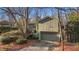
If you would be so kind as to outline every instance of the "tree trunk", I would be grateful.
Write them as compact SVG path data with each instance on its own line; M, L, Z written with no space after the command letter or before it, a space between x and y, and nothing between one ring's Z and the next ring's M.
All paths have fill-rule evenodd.
M22 33L22 34L25 39L25 34L22 28L18 22L16 18L9 8L6 9L8 9L11 16L12 16L16 23L18 27Z
M57 11L58 9L58 13L59 25L60 31L59 29L61 36L60 40L61 39L62 50L64 51L64 32L63 25L62 25L60 17L60 12L58 8Z

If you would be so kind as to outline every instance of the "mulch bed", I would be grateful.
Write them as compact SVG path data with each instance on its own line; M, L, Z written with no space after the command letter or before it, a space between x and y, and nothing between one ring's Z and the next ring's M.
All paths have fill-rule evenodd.
M36 40L28 40L26 43L22 44L16 44L15 42L8 44L5 45L1 44L0 45L0 51L17 51L25 47L31 46L32 45L36 42L39 42Z
M64 51L79 51L79 47L71 46L64 46Z
M79 51L79 46L75 46L77 45L75 44L67 43L69 44L64 44L64 51ZM61 47L62 49L62 44Z

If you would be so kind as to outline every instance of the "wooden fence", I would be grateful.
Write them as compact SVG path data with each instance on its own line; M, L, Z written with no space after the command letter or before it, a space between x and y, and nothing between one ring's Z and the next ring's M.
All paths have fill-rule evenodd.
M67 26L66 24L66 28L65 31L66 29L67 41L70 42L75 42L73 43L79 42L79 22L77 21L73 22L68 22Z

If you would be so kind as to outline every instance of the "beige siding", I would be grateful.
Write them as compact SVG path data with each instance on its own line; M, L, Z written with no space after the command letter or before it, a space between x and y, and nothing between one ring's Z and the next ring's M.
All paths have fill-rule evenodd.
M38 27L39 27L38 31L40 32L41 31L45 31L54 32L58 32L58 20L54 19L53 20L49 20L49 21L43 23L39 23Z

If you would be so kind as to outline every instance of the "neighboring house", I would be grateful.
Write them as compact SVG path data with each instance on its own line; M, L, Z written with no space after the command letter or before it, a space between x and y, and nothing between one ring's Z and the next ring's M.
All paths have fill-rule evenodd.
M5 21L0 21L0 27L10 27L10 23L9 22L4 20Z
M0 21L0 27L17 27L15 23L14 22L10 22L5 20L1 20L3 21Z
M43 19L39 22L38 27L38 31L40 34L39 35L39 39L42 40L54 40L52 41L56 40L60 41L59 32L59 30L58 21L59 23L58 19L53 19L49 17Z

